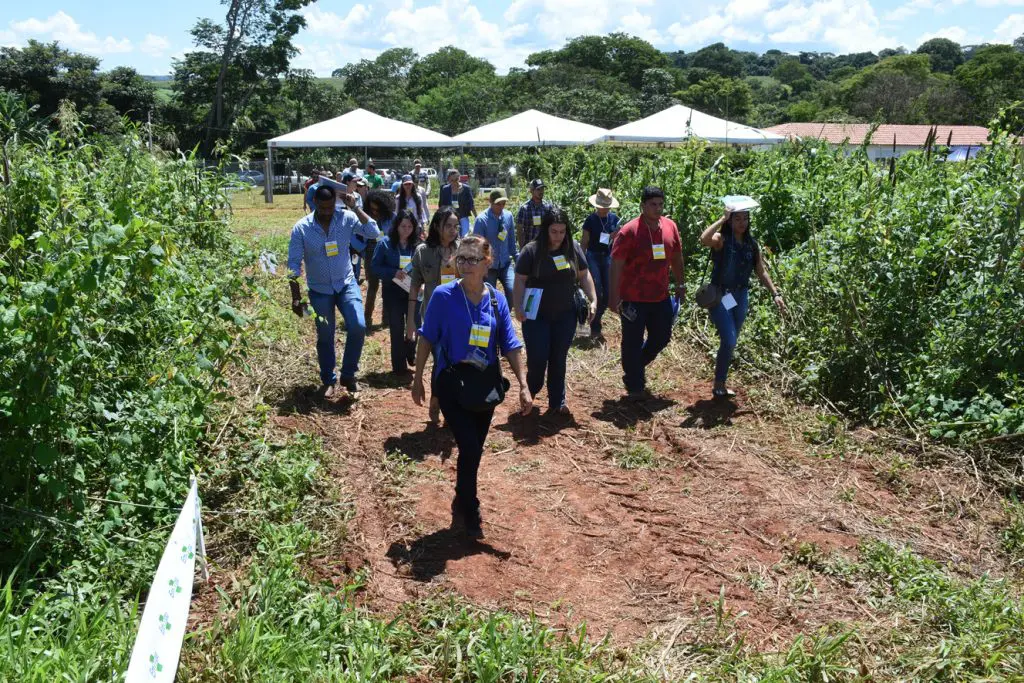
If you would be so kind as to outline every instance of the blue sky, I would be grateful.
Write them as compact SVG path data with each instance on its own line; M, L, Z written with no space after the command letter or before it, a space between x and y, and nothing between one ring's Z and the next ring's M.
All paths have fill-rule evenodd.
M295 40L301 52L292 64L324 75L349 62L372 57L393 46L413 47L421 56L452 43L495 64L502 71L521 65L530 52L562 46L568 37L622 31L644 38L661 49L693 51L718 40L734 48L761 51L774 48L789 52L811 50L843 53L903 45L912 50L926 39L940 35L964 44L1011 41L1024 33L1024 0L730 0L708 3L679 0L404 0L371 3L338 0L320 0L304 10L309 26ZM57 40L68 48L100 57L104 69L127 64L146 74L168 74L172 59L191 49L189 30L199 16L222 20L224 6L212 0L190 0L142 5L124 0L59 0L45 9L8 1L0 11L0 45L21 46L29 39Z

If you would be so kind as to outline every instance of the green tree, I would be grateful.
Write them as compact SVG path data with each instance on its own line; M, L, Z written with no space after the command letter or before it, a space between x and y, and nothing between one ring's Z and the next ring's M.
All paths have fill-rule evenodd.
M291 40L307 24L299 11L315 0L221 0L227 7L224 23L219 25L206 18L198 20L191 31L195 44L215 57L215 75L208 85L211 105L207 116L205 140L206 151L210 151L212 139L225 131L266 81L278 79L288 71L289 60L298 53ZM229 77L242 78L242 87L233 89L240 95L238 99L229 99Z
M310 70L291 70L286 77L283 90L285 111L282 116L286 129L293 130L341 115L353 109L354 105L336 85L318 80Z
M698 110L715 116L743 122L752 108L752 94L750 86L742 80L713 75L675 94L682 102Z
M647 114L655 113L676 104L676 100L672 97L672 93L675 89L676 83L672 73L662 67L644 70L640 95L640 105Z
M359 107L364 108L386 117L408 119L412 116L412 101L409 97L408 88L410 73L418 58L416 53L410 48L392 48L383 52L374 60L362 60L357 63L349 64L333 72L333 76L342 80L344 91Z
M20 94L29 106L38 106L37 112L38 116L49 117L56 113L61 101L69 100L89 123L91 111L102 102L100 78L97 72L99 60L93 57L71 52L60 47L57 42L46 43L30 40L24 48L5 47L0 49L0 88Z
M744 70L744 61L741 53L731 49L720 42L705 47L697 51L693 56L690 66L710 70L724 77L733 78L741 76Z
M455 135L513 113L494 103L502 101L502 83L484 70L478 70L458 77L451 81L436 86L426 93L418 97L415 104L415 120L418 124L448 135Z
M147 120L148 113L154 109L156 101L156 90L152 83L146 80L131 67L117 67L101 76L102 98L121 114L135 121L139 122Z
M798 58L794 57L790 57L780 60L771 73L772 77L784 84L791 85L805 78L813 78L810 70L806 65L802 64Z
M642 89L644 71L653 68L666 68L670 66L669 58L646 41L621 33L612 33L607 35L580 36L569 41L562 49L531 54L527 59L527 65L537 67L545 67L557 64L567 64L610 75L636 90Z
M929 54L932 70L939 73L952 74L955 68L964 62L963 50L959 44L951 40L939 37L931 39L921 44L914 54Z
M409 96L414 99L437 87L453 83L458 79L469 74L481 73L494 77L495 67L486 60L474 57L462 49L452 46L446 46L433 53L413 63L408 72L408 88Z
M877 120L887 123L912 123L915 99L926 91L933 81L931 74L929 55L893 55L861 71L841 84L842 100L847 110L853 115L869 120Z
M1024 55L1008 45L991 45L977 49L970 60L958 67L954 73L955 79L971 98L972 120L976 122L985 124L998 113L1000 109L1017 100L1024 100Z

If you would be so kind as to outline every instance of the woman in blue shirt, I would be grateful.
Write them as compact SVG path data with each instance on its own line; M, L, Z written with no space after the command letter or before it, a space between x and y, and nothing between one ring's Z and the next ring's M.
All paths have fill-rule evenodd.
M714 383L712 394L716 398L725 398L735 394L726 388L726 380L740 330L746 318L750 275L754 272L763 285L772 293L774 302L780 311L785 311L785 304L765 268L762 254L758 244L749 231L750 215L748 211L731 212L727 210L722 217L708 227L700 237L701 244L712 249L712 269L711 282L718 286L721 301L708 311L720 337L720 346L717 354Z
M521 412L525 415L532 410L532 397L527 387L520 341L516 336L506 298L484 282L492 258L489 243L481 236L471 235L462 239L456 252L455 260L461 279L438 286L427 303L418 343L412 393L415 404L422 406L425 398L423 371L432 346L436 354L430 393L439 397L441 410L458 446L457 476L455 497L452 503L452 529L462 528L470 538L483 538L477 493L477 473L494 410L470 411L461 406L457 396L445 394L437 379L440 373L451 364L467 362L486 366L488 371L498 372L498 348L505 355L518 381Z
M407 340L405 335L406 317L409 312L408 302L411 279L412 257L419 242L420 229L413 211L403 210L391 222L391 228L386 236L376 245L371 264L372 271L383 284L383 297L384 319L389 327L392 369L395 374L408 372L408 366L414 363L415 346L412 340ZM417 309L414 316L418 317Z
M619 228L619 218L612 210L618 208L619 203L609 189L601 188L589 198L589 203L596 209L584 221L581 232L580 245L586 254L587 262L597 295L597 309L591 324L591 338L596 341L603 340L601 319L607 307L610 282L609 275L611 260L611 245L615 234Z

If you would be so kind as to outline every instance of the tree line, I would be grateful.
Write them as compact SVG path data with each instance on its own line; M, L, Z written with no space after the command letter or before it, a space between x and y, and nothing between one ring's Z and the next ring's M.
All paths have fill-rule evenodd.
M20 95L38 118L53 116L63 100L75 104L82 121L101 131L115 131L127 121L152 121L156 145L200 150L206 156L260 149L266 139L361 107L452 135L530 108L609 128L652 114L676 103L758 127L793 121L971 124L985 125L1004 108L1024 99L1024 35L1009 45L962 46L946 38L931 38L911 52L903 47L842 55L821 52L737 51L719 42L692 52L662 52L646 41L622 33L582 36L568 41L562 48L531 53L523 66L500 76L493 64L450 45L422 57L410 48L392 48L375 57L338 67L329 78L316 78L311 71L289 67L297 52L292 39L306 24L299 10L312 0L230 0L222 23L200 18L191 31L196 48L174 61L171 88L163 90L128 66L100 72L98 59L63 49L59 44L30 41L25 48L0 48L0 89Z

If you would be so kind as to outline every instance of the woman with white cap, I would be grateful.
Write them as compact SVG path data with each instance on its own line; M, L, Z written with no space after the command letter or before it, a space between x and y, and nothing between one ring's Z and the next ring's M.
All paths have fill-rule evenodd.
M619 217L611 211L619 207L619 203L610 189L601 188L589 198L589 203L596 209L584 221L581 231L580 245L586 254L587 262L594 284L597 296L597 311L591 323L591 339L603 340L601 319L607 307L609 287L609 273L611 261L611 245L615 234L619 228Z
M402 178L402 183L397 194L397 209L398 213L407 210L413 213L421 227L429 226L429 215L426 198L422 195L411 174L405 174Z

